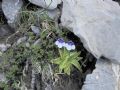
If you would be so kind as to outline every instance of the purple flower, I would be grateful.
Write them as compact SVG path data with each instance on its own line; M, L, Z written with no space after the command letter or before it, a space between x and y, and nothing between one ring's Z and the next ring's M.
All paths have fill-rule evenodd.
M60 38L54 43L60 48L64 47L65 43L63 39L61 38Z
M68 50L74 50L75 49L75 45L72 41L68 41L65 45L65 46L67 49Z

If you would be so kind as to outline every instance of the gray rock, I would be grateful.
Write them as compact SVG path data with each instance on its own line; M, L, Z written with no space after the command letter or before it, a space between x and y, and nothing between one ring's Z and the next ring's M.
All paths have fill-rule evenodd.
M2 44L4 43L0 44L0 51L4 52L5 51L12 45L8 44Z
M53 9L55 10L50 10L46 11L49 13L47 13L48 15L51 19L55 19L59 17L60 13L61 12L57 9Z
M19 38L16 43L16 45L20 45L19 44L26 41L27 39L28 38L24 36L24 37Z
M20 13L19 12L23 4L22 0L3 0L2 3L2 9L4 13L4 16L5 14L7 21L8 19L8 24L12 27L16 27L16 25L15 25L18 19Z
M75 33L80 38L83 43L85 48L90 52L97 58L99 59L102 56L109 59L103 60L98 60L96 65L96 69L94 70L92 74L88 75L84 84L82 90L120 90L120 46L120 27L119 29L120 23L120 7L118 3L111 0L63 0L63 7L62 14L61 18L62 26L66 27ZM109 61L111 60L112 62Z
M75 33L80 38L84 45L84 47L96 57L99 58L102 56L103 56L109 59L113 62L119 63L120 64L120 26L120 7L118 3L111 0L63 0L63 7L61 19L62 25L66 27Z
M26 47L30 47L30 43L28 42L25 43Z
M37 35L40 35L40 31L39 27L35 26L31 26L31 29L33 32L34 33Z
M60 5L61 1L62 0L29 0L30 2L38 6L51 10L56 8L59 3Z
M112 62L107 61L100 59L102 60L98 60L96 64L96 68L93 72L92 74L87 75L86 79L82 88L82 90L120 90L120 76L119 78L120 74L119 74L120 72L119 65L115 64L110 63Z

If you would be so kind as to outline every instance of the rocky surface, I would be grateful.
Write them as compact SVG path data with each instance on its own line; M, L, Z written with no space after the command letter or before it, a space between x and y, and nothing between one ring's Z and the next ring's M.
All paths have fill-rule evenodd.
M93 73L87 76L84 84L82 90L108 90L106 89L113 90L120 90L120 66L119 68L120 60L120 34L120 27L119 29L120 23L120 17L119 19L120 13L120 7L118 3L111 0L80 0L82 1L76 0L63 0L63 7L61 19L62 25L66 27L75 33L80 38L83 43L85 48L95 56L95 57L99 59L97 62L96 64L96 68L93 72ZM108 59L101 60L100 58L103 57L107 58Z
M34 27L32 24L31 29L34 33L34 34L39 35L40 35L40 31L39 27L35 26Z
M110 59L113 63L114 62L120 63L120 27L119 29L120 23L120 7L118 3L111 0L80 0L82 1L76 0L63 0L63 7L61 21L62 21L62 25L70 29L78 36L79 36L84 45L86 49L92 53L95 57L99 58L102 56L103 56Z
M99 59L96 64L96 68L93 72L92 74L87 75L86 80L84 83L82 90L97 90L95 89L100 90L120 90L120 82L119 73L118 73L120 69L119 70L119 65L115 64L113 64L109 61L106 61L102 59Z
M58 19L59 15L60 15L60 11L57 9L53 9L55 10L48 10L47 12L48 16L52 19Z
M50 10L52 10L58 7L56 6L62 2L63 1L59 0L29 0L30 2L38 6L49 9Z
M1 43L0 46L0 51L4 52L5 51L12 45L8 44Z
M2 3L2 9L4 13L4 16L5 14L7 21L8 19L8 24L12 27L16 27L16 23L19 18L19 14L21 14L19 12L22 7L23 3L22 0L3 0Z

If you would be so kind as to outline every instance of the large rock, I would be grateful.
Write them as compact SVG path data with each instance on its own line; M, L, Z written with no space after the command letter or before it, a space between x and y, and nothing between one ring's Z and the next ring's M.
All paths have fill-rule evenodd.
M119 75L120 71L120 66L116 64L112 64L111 62L103 60L98 60L96 64L96 69L94 70L92 74L87 75L86 80L84 83L82 90L120 90L120 73Z
M22 0L3 0L2 3L2 9L4 13L4 16L5 14L7 21L8 19L8 24L13 27L16 27L16 25L15 25L18 19L20 13L19 12L22 7L23 4Z
M61 19L62 23L62 25L70 29L78 36L79 36L84 45L86 49L92 53L95 57L99 58L102 56L103 56L109 59L114 62L120 63L120 7L118 3L111 0L63 0L63 7Z
M38 6L49 9L51 10L56 8L59 3L60 5L61 1L62 0L29 0L30 2Z

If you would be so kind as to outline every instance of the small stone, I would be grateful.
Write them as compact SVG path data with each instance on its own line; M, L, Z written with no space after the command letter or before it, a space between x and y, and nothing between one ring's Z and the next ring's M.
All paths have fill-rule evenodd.
M27 39L27 37L23 36L25 37L22 37L18 39L16 44L18 45L19 44L26 41Z
M30 43L27 42L26 45L26 47L30 47Z
M12 45L9 44L0 44L0 51L4 52Z
M33 32L34 33L37 35L40 35L40 31L39 27L35 26L31 26L31 29Z

